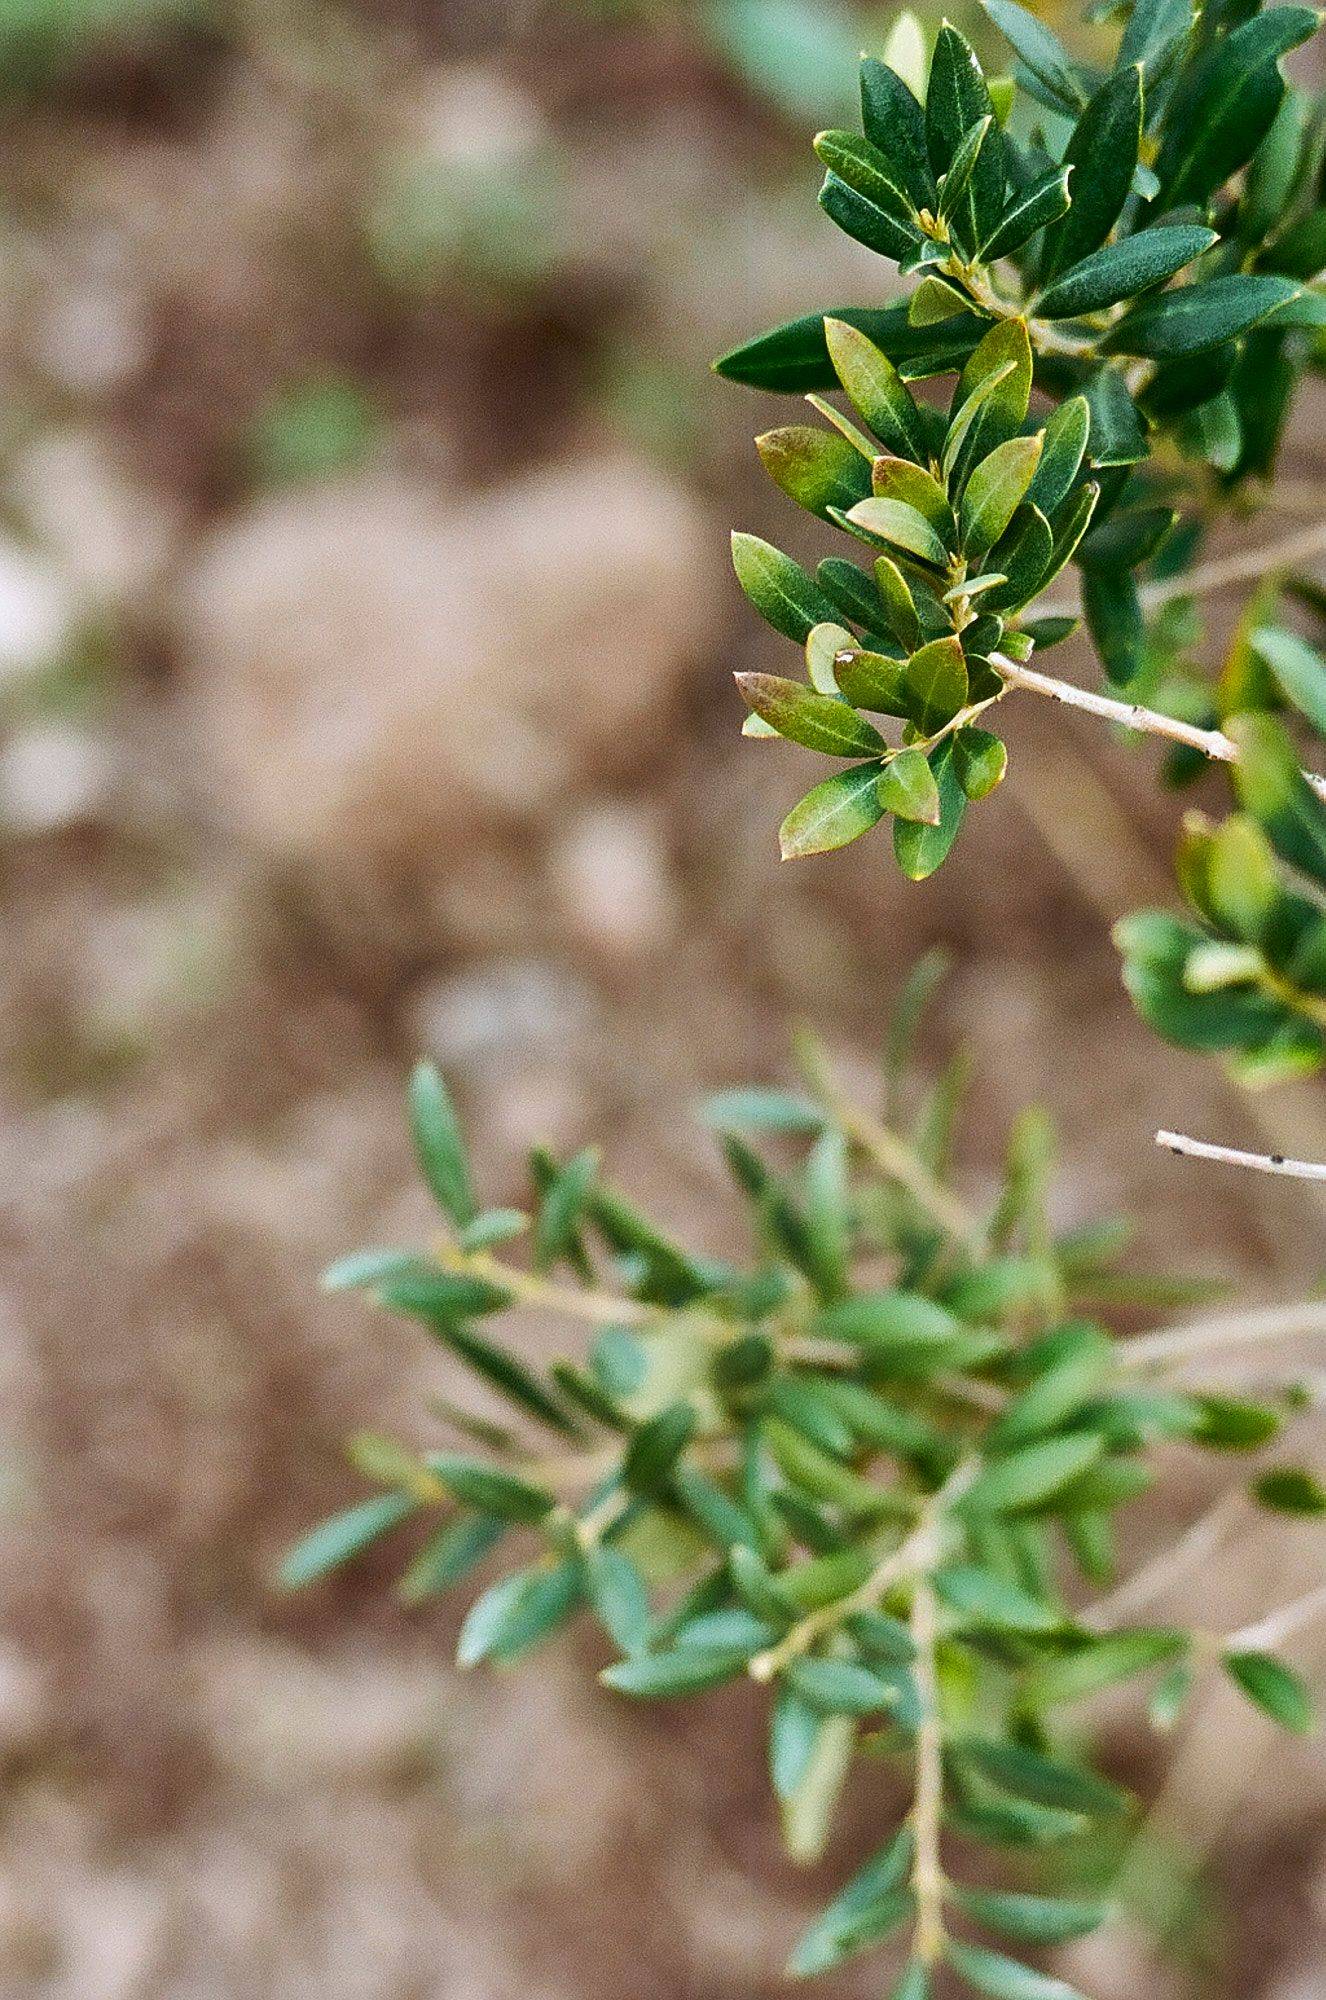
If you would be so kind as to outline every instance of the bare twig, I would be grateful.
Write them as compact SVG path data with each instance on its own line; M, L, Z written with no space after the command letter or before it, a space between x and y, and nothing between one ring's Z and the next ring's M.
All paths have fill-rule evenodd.
M1168 1130L1159 1130L1155 1136L1155 1144L1179 1156L1228 1164L1255 1171L1299 1180L1326 1181L1326 1163L1292 1159L1277 1153L1265 1154L1200 1140Z
M1254 580L1326 552L1326 520L1320 518L1321 501L1318 495L1317 516L1311 525L1273 544L1240 551L1141 586L1139 595L1144 606L1151 610L1184 596L1200 596L1243 582ZM1078 616L1078 607L1063 601L1037 606L1038 616Z
M1226 1635L1222 1643L1225 1650L1244 1651L1264 1651L1273 1650L1326 1613L1326 1582L1272 1612L1263 1618Z
M1227 1493L1201 1515L1173 1545L1163 1550L1110 1593L1083 1612L1079 1621L1090 1630L1104 1633L1131 1619L1139 1612L1163 1597L1183 1576L1199 1566L1217 1549L1243 1505L1241 1493Z
M1203 728L1142 706L1095 693L1017 663L998 653L990 655L990 661L1007 685L1049 698L1142 734L1150 734L1193 749L1209 759L1226 764L1237 764L1241 757L1237 744L1221 730ZM1313 773L1303 774L1318 796L1326 800L1326 778Z
M1235 1313L1192 1322L1152 1334L1135 1337L1119 1344L1118 1359L1121 1368L1162 1366L1210 1356L1223 1350L1260 1343L1326 1335L1326 1299L1312 1299L1245 1313Z
M911 1881L915 1904L913 1954L925 1966L937 1965L943 1957L945 1937L943 1910L945 1890L941 1853L941 1834L943 1811L943 1739L935 1655L937 1622L934 1591L927 1577L919 1580L912 1600L911 1631L916 1653L914 1671L921 1712L915 1739L916 1768L914 1801L911 1817L914 1851Z

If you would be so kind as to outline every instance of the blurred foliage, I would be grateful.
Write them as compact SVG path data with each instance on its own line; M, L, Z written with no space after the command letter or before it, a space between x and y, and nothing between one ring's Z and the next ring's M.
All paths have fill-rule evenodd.
M845 1098L823 1050L808 1034L798 1044L803 1089L731 1089L705 1106L749 1221L753 1255L741 1264L694 1254L605 1179L597 1150L531 1156L528 1208L485 1207L449 1094L430 1065L415 1072L410 1107L418 1162L446 1225L435 1249L361 1251L327 1272L329 1290L357 1289L419 1322L487 1391L489 1407L437 1404L459 1446L425 1452L378 1434L357 1437L350 1455L375 1492L313 1531L287 1558L286 1583L309 1584L390 1534L440 1515L406 1562L400 1593L415 1604L466 1583L495 1550L526 1544L469 1606L457 1647L461 1665L521 1659L583 1611L596 1620L621 1657L601 1678L632 1697L680 1699L745 1678L768 1691L769 1768L789 1852L804 1862L823 1852L843 1785L858 1753L912 1772L912 1811L800 1939L788 1970L806 1976L897 1938L910 1939L897 1996L921 2000L945 1963L973 1991L1018 2000L1067 2000L1069 1989L1024 1965L1020 1954L1085 1934L1106 1918L1107 1901L958 1882L940 1858L950 1832L1026 1866L1047 1849L1060 1863L1130 1822L1133 1802L1083 1758L1065 1714L1102 1688L1145 1678L1161 1725L1170 1727L1202 1673L1220 1668L1251 1702L1291 1731L1309 1727L1312 1707L1299 1678L1251 1631L1216 1639L1115 1614L1109 1596L1076 1610L1068 1570L1097 1593L1114 1577L1116 1518L1156 1484L1160 1446L1245 1454L1273 1443L1296 1392L1241 1402L1175 1385L1161 1349L1132 1351L1088 1310L1108 1289L1125 1236L1114 1223L1057 1233L1050 1220L1055 1138L1039 1112L1017 1121L995 1199L978 1212L951 1191L948 1175L965 1062L955 1062L897 1127ZM586 1323L589 1348L542 1370L496 1328L522 1307ZM1301 1519L1326 1513L1326 1491L1302 1468L1277 1463L1251 1480L1254 1503ZM909 1039L932 969L921 965L903 1002L886 1061L887 1098L898 1108Z

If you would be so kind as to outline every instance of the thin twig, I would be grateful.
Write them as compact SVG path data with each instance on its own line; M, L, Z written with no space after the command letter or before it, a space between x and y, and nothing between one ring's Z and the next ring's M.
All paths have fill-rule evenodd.
M1193 749L1210 760L1235 765L1241 760L1237 744L1221 730L1203 728L1144 706L1111 698L1044 674L995 653L989 659L1008 686L1041 695L1142 734L1154 735ZM1313 773L1303 774L1318 796L1326 800L1326 778Z
M1138 593L1145 608L1154 609L1183 596L1200 596L1243 582L1259 579L1326 551L1326 520L1317 517L1312 525L1275 543L1241 551L1143 585ZM1065 602L1053 602L1037 607L1037 616L1079 616L1079 607Z
M1225 1650L1240 1651L1264 1651L1273 1650L1326 1612L1326 1582L1260 1619L1225 1636L1222 1643Z
M1314 1299L1252 1312L1213 1317L1120 1342L1116 1352L1121 1368L1147 1368L1209 1356L1221 1350L1264 1342L1326 1335L1326 1299Z
M438 1251L439 1260L446 1268L474 1276L510 1294L514 1301L602 1325L643 1324L659 1317L659 1309L640 1301L561 1285L508 1264L486 1252L467 1252L445 1242Z
M1168 1130L1159 1130L1155 1136L1155 1144L1179 1156L1223 1163L1259 1172L1301 1180L1326 1182L1326 1163L1292 1159L1277 1153L1265 1154L1200 1140Z
M906 1141L849 1098L838 1081L818 1040L803 1030L796 1038L796 1054L805 1077L843 1133L863 1151L886 1178L903 1187L946 1232L968 1243L980 1239L983 1226L962 1200L941 1182Z
M1194 1522L1172 1547L1166 1548L1106 1596L1082 1613L1079 1622L1092 1631L1106 1632L1133 1618L1137 1613L1158 1600L1187 1573L1202 1564L1225 1537L1242 1506L1242 1495L1228 1492Z
M934 1592L928 1578L922 1577L914 1592L911 1613L911 1633L915 1648L914 1674L921 1712L915 1739L915 1791L911 1819L914 1847L911 1881L915 1906L912 1954L925 1966L937 1965L943 1957L945 1938L943 1911L945 1889L941 1852L943 1801L943 1737L935 1656L937 1619Z

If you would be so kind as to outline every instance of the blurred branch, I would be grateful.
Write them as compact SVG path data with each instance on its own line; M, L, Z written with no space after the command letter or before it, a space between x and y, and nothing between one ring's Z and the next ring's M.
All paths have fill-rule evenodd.
M1277 1153L1265 1154L1199 1140L1173 1131L1161 1130L1155 1134L1155 1144L1179 1156L1234 1165L1254 1171L1307 1181L1326 1181L1326 1163L1292 1159Z

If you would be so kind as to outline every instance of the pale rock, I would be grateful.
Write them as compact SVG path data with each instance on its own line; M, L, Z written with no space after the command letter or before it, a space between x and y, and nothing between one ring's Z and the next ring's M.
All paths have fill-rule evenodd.
M593 806L573 820L555 844L550 857L551 882L561 910L570 928L589 945L614 958L638 958L662 947L673 932L676 910L667 864L665 831L656 813L617 801Z
M75 597L52 563L41 555L6 537L0 539L0 686L54 664L72 639L76 616Z
M11 736L0 756L0 822L13 832L31 836L53 833L96 818L108 804L119 775L118 760L111 745L101 736L69 724L48 721L22 729Z
M406 859L435 875L446 873L455 841L499 823L526 825L582 783L639 768L664 739L684 681L713 624L720 585L720 545L696 500L645 462L614 456L530 473L449 509L424 485L382 472L261 501L214 537L180 598L178 628L191 671L198 754L210 761L215 802L237 830L274 854L367 862Z
M592 1027L597 1012L592 992L566 970L541 960L516 958L485 962L449 976L430 980L415 991L407 1006L407 1020L416 1047L450 1073L465 1075L511 1074L512 1066L529 1057L562 1052Z
M51 554L73 589L99 606L119 606L136 600L157 581L174 553L180 529L179 510L163 495L145 488L117 462L106 441L89 432L72 430L40 435L21 457L10 480L10 494L37 540Z

